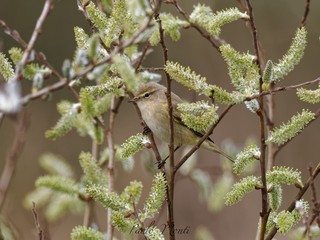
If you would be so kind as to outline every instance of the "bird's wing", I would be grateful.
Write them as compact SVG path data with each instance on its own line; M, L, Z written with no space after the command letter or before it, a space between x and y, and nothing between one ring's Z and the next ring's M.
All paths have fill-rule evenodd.
M186 124L182 121L181 117L181 113L178 109L177 107L179 103L183 103L183 101L178 97L180 100L181 101L177 101L176 100L177 104L173 104L173 120L180 125L181 125L187 128L193 132L193 133L201 138L202 137L205 135L205 132L199 132L192 129L185 125ZM207 139L213 143L215 142L209 137L209 138Z

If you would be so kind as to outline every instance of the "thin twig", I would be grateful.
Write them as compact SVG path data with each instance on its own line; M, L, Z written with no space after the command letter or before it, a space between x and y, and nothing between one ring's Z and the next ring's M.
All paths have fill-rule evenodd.
M114 189L114 169L115 153L115 149L113 135L114 126L116 114L117 111L112 111L115 109L116 103L116 98L114 95L112 98L110 115L109 116L109 126L107 132L107 141L109 153L108 166L108 189L111 193ZM113 230L112 221L111 216L112 218L112 212L110 208L108 208L107 211L107 235L106 240L112 240L113 238Z
M261 154L260 159L260 168L262 184L261 193L261 199L262 207L260 215L261 219L261 222L259 230L260 240L263 240L265 234L267 222L269 214L268 197L266 177L266 153L265 132L265 128L264 105L264 100L261 95L258 100L259 100L260 109L256 112L259 117L260 123L260 150ZM263 83L262 78L262 67L261 63L262 61L257 31L254 20L253 9L250 0L246 0L247 9L250 19L249 21L251 29L253 39L253 43L255 51L256 57L257 55L256 64L258 65L260 77L259 82L259 93L261 94L263 91L262 87Z
M40 224L39 218L37 213L36 208L35 202L32 202L33 206L32 208L32 212L33 214L36 227L38 234L39 240L44 240L44 236L43 231Z
M216 123L214 123L195 145L188 151L186 155L182 157L182 158L177 165L176 163L175 169L175 172L177 172L180 167L185 163L194 152L198 150L203 142L206 141L218 124L229 111L234 105L230 105L226 107L219 117L219 118Z
M23 115L19 117L18 121L16 123L16 131L14 141L10 150L6 158L5 163L0 179L0 210L2 210L7 193L10 184L13 176L15 172L18 159L19 158L21 154L26 141L26 133L29 123L28 118L24 112Z
M174 184L175 178L174 147L174 134L173 113L173 109L171 95L171 84L172 80L169 75L169 74L165 72L167 85L167 90L166 95L168 107L169 121L169 132L170 138L168 148L169 146L169 175L167 179L168 194L167 198L168 210L168 225L170 234L169 235L169 240L175 240L175 233L174 228L175 224L174 219ZM162 22L159 16L159 13L155 13L155 18L159 25L160 39L160 43L162 48L164 65L168 62L168 50L165 43L164 36L164 31L162 27Z
M189 18L189 14L184 10L181 7L178 3L177 0L171 0L173 1L169 1L169 3L173 4L177 10L182 16L190 25L190 27L194 28L197 32L199 32L201 36L209 41L212 46L213 47L220 53L221 53L220 48L221 45L226 44L225 40L219 37L213 37L209 34L203 30L197 25L191 22Z
M133 214L136 219L137 219L140 225L140 229L143 233L144 234L144 238L147 240L148 239L145 233L146 233L145 229L144 224L141 220L139 216L139 212L137 210L136 204L134 200L134 198L132 195L130 196L134 212L133 210Z
M310 0L305 0L305 8L303 16L301 20L300 27L302 27L306 25L306 22L309 15L310 9Z
M135 69L136 73L138 71L144 59L147 54L148 51L150 47L151 46L149 42L145 45L145 46L140 57L139 58L136 64Z
M304 185L300 190L293 201L291 203L287 209L287 211L292 212L295 208L296 201L300 200L306 192L311 185L311 184L320 172L320 162L319 162L314 170L312 174L308 179ZM270 231L268 235L265 240L272 240L278 230L276 227L273 227Z
M312 179L311 184L310 182L312 196L311 199L311 200L313 204L313 210L312 208L313 213L310 220L308 218L306 222L305 221L306 228L303 234L304 238L307 234L309 235L310 233L310 227L316 218L318 218L319 214L319 202L317 201L317 197L316 188L314 183L314 179ZM311 164L308 168L309 174L311 177L313 170ZM310 238L311 240L310 236L308 236Z
M46 0L42 11L40 16L37 21L35 28L29 41L21 59L21 60L18 65L18 69L16 73L15 78L16 80L20 79L22 71L24 67L27 63L32 50L35 44L38 37L42 30L42 26L50 11L51 11L53 7L52 3L53 4L52 0Z
M278 93L276 92L280 92L290 90L294 90L298 88L304 87L310 85L315 84L320 82L320 77L317 78L313 80L298 84L287 86L278 87L267 91L264 91L258 94L254 95L250 97L245 98L245 101L249 101L253 99L259 98L259 97L268 95Z

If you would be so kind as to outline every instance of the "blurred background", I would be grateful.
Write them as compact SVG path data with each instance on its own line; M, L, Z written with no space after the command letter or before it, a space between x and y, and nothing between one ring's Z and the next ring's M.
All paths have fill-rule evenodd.
M73 166L79 177L81 172L78 160L80 151L91 151L91 141L87 138L80 138L74 131L66 136L56 141L47 140L44 136L44 132L54 125L59 117L56 108L56 103L63 99L75 101L68 90L64 89L53 93L52 100L48 102L40 100L32 101L26 108L30 118L27 141L22 155L19 159L16 171L8 193L2 215L8 217L19 233L19 240L36 239L36 232L32 212L23 208L22 202L27 193L34 189L34 183L38 176L45 174L38 164L39 157L44 153L53 152L63 157ZM175 210L177 227L190 227L189 235L178 235L176 239L194 239L194 232L198 226L206 226L218 240L237 239L241 240L254 239L261 203L260 191L251 193L240 203L217 212L208 211L207 205L199 200L197 186L188 178L179 180L176 185ZM276 62L287 50L303 15L305 0L273 0L253 1L255 18L259 36L267 58ZM73 57L75 46L73 27L79 26L89 31L88 24L77 8L76 1L54 1L54 9L45 22L43 30L34 48L45 53L49 62L60 70L64 59ZM207 78L208 82L222 86L229 90L232 89L227 73L226 65L216 50L193 29L182 30L182 38L177 44L168 39L169 59L177 61ZM320 45L319 39L320 1L311 1L311 11L307 22L308 38L308 46L301 62L279 85L290 85L315 79L320 75L319 65ZM310 162L316 164L319 160L319 120L309 126L302 134L291 142L278 156L277 164L301 169L304 181L308 175L307 167ZM249 137L258 139L259 119L242 105L234 107L215 130L213 138L219 145L228 140L242 148ZM0 0L0 19L4 20L10 27L18 30L24 39L28 41L34 28L35 23L41 11L44 1L40 0L21 1L17 0ZM303 103L298 100L294 91L287 91L276 95L275 121L277 126L304 108L314 110L318 107ZM115 143L120 144L128 137L142 130L133 107L126 100L121 107L115 128ZM222 30L222 37L239 51L254 53L249 29L245 25L242 20L226 25ZM120 192L131 180L137 179L144 182L144 194L148 193L152 176L144 168L142 160L138 155L135 159L135 168L129 175L118 167L116 173L116 190ZM64 219L49 225L51 239L69 239L71 229L76 225L82 224L82 217L68 214ZM2 171L5 158L12 143L14 132L13 122L6 117L0 128L0 170ZM237 1L226 1L222 0L200 1L190 0L188 1L179 1L182 7L190 14L193 5L199 2L209 5L214 11L237 6ZM207 166L210 161L217 163L219 156L201 149L198 154L197 166ZM162 65L162 54L157 47L142 65L158 67ZM0 50L6 53L11 47L19 45L0 30ZM185 99L194 100L195 94L174 82L173 90ZM286 208L298 191L292 187L285 189L284 199L282 209ZM99 215L101 226L106 221L105 211L100 211ZM164 8L178 16L173 7L164 4ZM48 79L46 84L53 84L57 79ZM159 223L165 223L164 213ZM319 179L316 180L319 191Z

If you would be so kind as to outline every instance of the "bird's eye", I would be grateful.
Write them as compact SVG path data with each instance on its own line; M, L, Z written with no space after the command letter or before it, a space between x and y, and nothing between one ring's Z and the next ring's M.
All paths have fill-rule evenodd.
M147 98L151 95L149 93L145 93L144 96L144 98Z

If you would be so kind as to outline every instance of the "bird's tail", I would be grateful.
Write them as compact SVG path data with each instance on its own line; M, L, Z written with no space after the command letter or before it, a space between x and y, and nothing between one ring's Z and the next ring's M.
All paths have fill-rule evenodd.
M232 162L235 162L235 159L228 154L217 145L213 142L209 141L204 142L208 144L202 144L204 145L203 147L209 150L217 153L223 156Z

